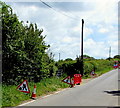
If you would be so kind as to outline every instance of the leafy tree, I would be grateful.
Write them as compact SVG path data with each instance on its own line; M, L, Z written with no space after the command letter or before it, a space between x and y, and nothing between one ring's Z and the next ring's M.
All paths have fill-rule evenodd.
M120 59L120 55L116 55L112 58L115 58Z
M72 59L71 58L67 58L67 59L64 60L66 61L72 61Z
M46 51L50 46L51 45L46 45L45 40L44 42L45 36L42 35L43 31L42 28L40 31L37 27L37 24L30 24L24 25L23 22L20 22L16 15L12 12L12 8L4 3L0 2L0 4L3 6L1 7L2 13L2 42L3 48L2 46L3 60L3 82L9 84L17 84L20 80L27 79L30 81L34 81L37 82L44 78L52 76L55 71L54 62L53 58L52 60L52 55L47 54Z
M17 54L15 53L15 49L17 49L16 47L20 44L19 39L19 37L21 33L21 31L18 31L19 27L20 29L22 25L21 24L18 20L16 15L14 14L13 13L11 7L5 4L6 3L1 3L2 7L1 11L2 9L2 49L3 57L2 55L3 61L2 59L3 66L2 64L3 68L3 81L8 82L9 82L15 77L17 73L15 72L14 74L13 69L15 67L17 58Z

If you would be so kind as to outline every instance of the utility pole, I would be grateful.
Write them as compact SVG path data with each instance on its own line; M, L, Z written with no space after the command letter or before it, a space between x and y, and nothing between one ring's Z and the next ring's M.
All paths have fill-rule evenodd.
M110 62L111 54L111 47L110 45L109 52L109 60Z
M84 20L82 18L82 28L81 41L81 74L83 77L83 65L84 67L83 60L83 32Z
M59 54L59 62L60 60L60 52Z

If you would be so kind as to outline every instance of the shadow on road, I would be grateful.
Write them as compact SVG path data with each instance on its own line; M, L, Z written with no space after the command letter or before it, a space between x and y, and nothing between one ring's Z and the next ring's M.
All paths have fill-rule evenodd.
M103 91L109 94L112 94L114 96L120 96L120 90L116 91Z

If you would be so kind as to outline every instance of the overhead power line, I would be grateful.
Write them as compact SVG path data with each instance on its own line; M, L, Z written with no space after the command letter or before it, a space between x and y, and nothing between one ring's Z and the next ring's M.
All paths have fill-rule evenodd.
M66 15L64 11L64 13L60 11L57 10L48 4L44 2L41 0L40 0L41 2L42 3L51 9L57 12L58 13L70 18L74 20L81 20L78 18L70 16L67 14Z
M53 8L51 6L44 2L40 0L43 4L50 8Z

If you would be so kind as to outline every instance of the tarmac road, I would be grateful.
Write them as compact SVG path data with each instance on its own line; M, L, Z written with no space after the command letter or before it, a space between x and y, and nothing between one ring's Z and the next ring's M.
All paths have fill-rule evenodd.
M116 69L102 75L101 76L94 79L85 84L77 85L73 88L68 88L64 90L54 94L41 98L29 103L27 103L21 106L118 106L118 96L120 96L120 94L118 90L118 70Z

